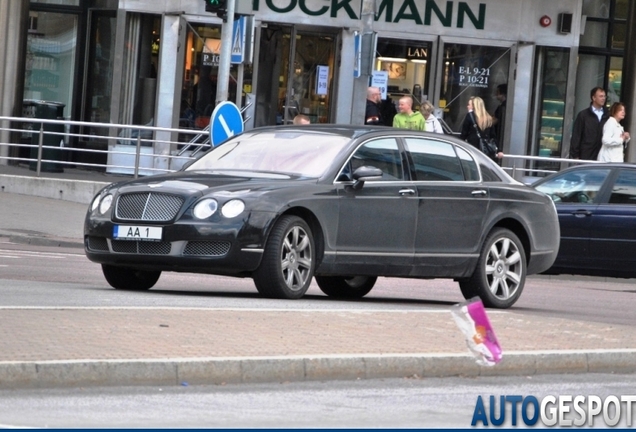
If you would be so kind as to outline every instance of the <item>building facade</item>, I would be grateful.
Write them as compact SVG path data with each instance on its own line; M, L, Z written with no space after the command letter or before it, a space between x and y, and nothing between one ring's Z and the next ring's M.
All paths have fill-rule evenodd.
M596 85L608 89L608 102L622 100L628 107L627 125L636 125L633 103L635 77L625 72L634 69L635 49L627 50L636 8L629 0L485 0L478 2L444 0L236 0L236 11L245 15L234 33L228 97L240 106L250 105L247 128L288 123L301 112L317 123L363 123L366 88L371 83L381 88L388 108L404 95L412 95L417 105L427 99L440 109L438 113L451 130L458 132L470 96L482 96L490 113L497 109L496 88L505 85L507 92L501 134L506 154L567 157L572 123L577 112L589 104L589 90ZM3 21L22 23L18 30L13 29L17 62L5 66L1 81L16 81L14 99L3 96L3 116L20 114L24 101L44 100L62 103L64 118L96 122L198 128L207 126L216 98L223 19L205 11L204 0L23 0L23 7L2 6ZM70 146L105 149L108 142L71 139ZM156 144L155 153L170 152L170 145Z

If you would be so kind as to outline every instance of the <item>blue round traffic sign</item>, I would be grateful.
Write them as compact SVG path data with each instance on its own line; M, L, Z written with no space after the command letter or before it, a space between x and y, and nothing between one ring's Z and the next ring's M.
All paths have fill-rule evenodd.
M224 101L216 106L211 116L210 125L211 142L213 146L217 146L231 137L243 132L243 120L239 108L233 103L228 101Z

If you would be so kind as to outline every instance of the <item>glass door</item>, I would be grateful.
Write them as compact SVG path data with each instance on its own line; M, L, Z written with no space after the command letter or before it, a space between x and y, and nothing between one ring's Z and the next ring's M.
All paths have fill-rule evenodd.
M283 124L291 124L297 115L306 116L311 123L327 123L331 121L335 90L334 76L337 38L337 34L324 31L293 26L281 26L268 24L262 28L259 61L259 68L256 100L255 126Z
M443 49L443 57L441 61L441 86L439 98L439 107L444 110L443 119L454 132L459 133L464 118L467 112L467 104L469 99L474 96L482 98L489 113L493 115L499 103L496 97L496 90L497 86L508 83L511 48L507 47L457 44L446 43Z
M297 30L293 27L290 37L290 55L287 67L287 75L282 79L286 89L282 119L284 124L291 123L296 115L301 114L308 117L311 123L328 123L330 118L330 104L333 85L335 50L335 41L336 37L332 34Z

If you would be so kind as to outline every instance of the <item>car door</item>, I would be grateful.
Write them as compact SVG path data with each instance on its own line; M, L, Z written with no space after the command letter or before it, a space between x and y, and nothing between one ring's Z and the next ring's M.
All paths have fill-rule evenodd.
M549 195L555 203L559 219L561 238L559 252L553 267L559 268L582 269L588 269L591 263L590 248L590 238L593 220L598 209L601 189L610 172L609 168L596 168L591 165L580 169L564 172L548 181L536 186L536 189Z
M415 262L413 273L418 276L452 276L462 272L476 260L479 254L480 241L486 214L489 204L489 190L479 180L477 165L472 157L464 150L448 142L442 140L412 137L404 139L413 167L413 173L418 196L418 213L415 246Z
M636 274L636 169L619 169L605 200L599 203L593 215L590 230L590 266L605 272L607 276L620 275L615 272Z
M356 150L343 169L340 179L346 178L356 169L362 166L373 166L383 171L382 179L366 181L361 189L355 191L351 186L351 182L342 182L339 191L339 215L337 241L336 264L344 265L355 274L407 274L412 263L415 228L417 213L417 193L411 182L407 180L404 169L403 156L395 138L378 138L366 142Z

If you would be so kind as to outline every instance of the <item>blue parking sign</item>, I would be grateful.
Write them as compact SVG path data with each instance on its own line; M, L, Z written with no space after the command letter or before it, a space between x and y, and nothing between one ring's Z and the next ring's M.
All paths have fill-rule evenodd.
M210 126L211 141L213 146L217 146L231 137L243 132L243 120L239 108L233 103L228 101L224 101L215 107L211 117Z

